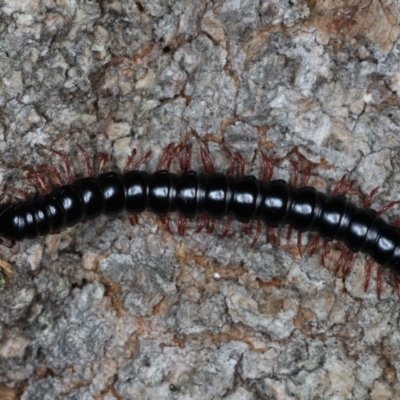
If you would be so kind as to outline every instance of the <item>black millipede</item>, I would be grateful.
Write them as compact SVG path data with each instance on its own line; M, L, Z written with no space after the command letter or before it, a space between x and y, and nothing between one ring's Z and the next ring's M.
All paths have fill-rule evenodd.
M24 200L14 200L0 204L0 243L11 247L15 242L55 233L84 221L93 219L101 215L115 216L124 211L128 212L132 223L137 222L138 215L147 210L160 217L170 230L167 216L174 211L179 214L178 233L184 235L187 220L200 216L209 216L212 222L227 217L225 236L232 218L246 225L251 221L257 221L257 231L253 244L258 239L262 222L270 229L286 225L298 231L298 246L301 247L301 232L315 232L327 242L335 240L343 243L351 253L350 261L343 265L343 251L336 267L337 273L341 268L344 274L348 273L354 254L359 252L367 254L371 259L367 267L366 288L369 282L373 261L379 265L377 289L379 297L381 288L381 266L393 270L395 289L399 293L398 276L400 272L400 229L394 224L388 223L381 217L381 213L370 208L360 207L349 201L345 194L328 195L311 186L298 187L283 180L272 180L272 164L263 153L263 179L244 175L243 158L241 172L237 177L232 154L226 148L231 161L230 174L215 173L212 161L202 148L200 152L204 173L198 173L190 169L190 148L181 144L177 146L169 145L164 152L156 172L151 173L138 169L151 153L143 157L133 169L129 170L136 152L132 153L123 172L104 172L105 159L99 175L94 176L86 150L78 145L85 157L89 177L73 179L67 157L61 152L53 151L64 159L70 183L66 183L55 168L47 164L41 167L51 171L58 180L59 186L51 188L39 171L30 171L29 177L38 184L41 193L31 200L26 192ZM179 152L180 174L169 172L172 161ZM4 199L9 184L6 180L0 200ZM203 217L198 231L205 225ZM323 245L322 260L326 250ZM399 202L391 202L389 206Z

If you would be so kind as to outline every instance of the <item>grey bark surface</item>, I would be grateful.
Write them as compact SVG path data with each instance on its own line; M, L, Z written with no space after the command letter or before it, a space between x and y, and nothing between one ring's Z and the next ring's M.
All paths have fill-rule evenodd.
M133 146L142 154L153 151L144 168L153 172L166 145L185 141L192 146L193 168L200 171L199 148L206 148L219 171L226 172L230 166L223 145L245 157L247 173L261 176L261 150L275 160L275 178L293 179L292 159L302 168L313 165L310 183L328 194L344 174L357 181L349 196L360 206L364 196L377 186L382 187L372 203L375 210L399 197L400 110L398 92L400 88L400 7L398 1L358 0L348 1L298 0L164 1L2 0L0 8L0 182L12 175L14 186L35 194L36 189L27 179L26 168L50 162L65 174L64 164L50 149L62 150L70 158L75 177L86 174L84 161L77 147L78 142L93 156L108 152L111 158L109 169L123 168ZM400 398L400 304L393 287L391 275L384 273L382 300L377 300L375 268L368 292L364 292L366 258L358 255L347 279L332 274L342 246L332 243L324 269L318 255L299 257L295 235L287 245L285 228L278 232L278 244L265 241L265 229L256 246L251 247L254 231L246 236L234 221L228 237L220 238L225 222L218 222L215 233L194 233L198 221L190 221L185 237L169 234L162 223L149 213L144 213L135 227L131 226L126 215L112 219L103 217L38 240L21 242L11 249L1 248L0 320L0 399L49 399L389 399ZM393 208L385 216L394 221L399 209ZM172 230L177 231L177 216L171 216Z

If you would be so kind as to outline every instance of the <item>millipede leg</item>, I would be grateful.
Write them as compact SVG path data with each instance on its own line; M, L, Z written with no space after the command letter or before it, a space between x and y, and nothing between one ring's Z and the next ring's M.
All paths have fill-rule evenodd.
M91 163L91 160L88 154L84 148L79 144L77 144L77 146L80 150L82 153L84 157L87 170L88 176L91 177L93 176L93 171Z
M180 152L182 148L182 144L179 144L175 147L174 147L170 155L169 156L166 167L167 170L170 170L171 166L172 163L174 158L175 158L176 154Z
M44 176L37 171L33 170L29 170L27 178L36 184L39 190L42 194L46 194L47 192L51 191L51 187L50 186L47 182Z
M310 256L313 256L315 253L317 249L319 242L320 236L318 235L316 235L311 245L310 252L309 251Z
M230 168L229 173L232 177L233 176L235 175L235 171L236 167L235 159L231 151L225 146L223 146L224 151L226 152L229 159L230 164Z
M364 292L367 292L370 282L371 276L372 268L374 264L374 260L372 259L370 259L366 267L365 281L364 286Z
M8 190L9 186L10 183L12 179L10 175L5 181L2 187L0 195L0 203L5 198L7 190Z
M378 265L377 270L377 296L379 300L381 299L382 287L382 269L381 265Z
M162 170L165 163L169 156L170 151L173 146L175 146L174 143L170 143L165 149L159 161L157 168L157 170Z
M297 245L300 257L302 257L302 232L298 231L297 234Z
M355 183L355 180L351 180L353 181L350 181L344 189L342 193L345 197L348 193L352 188Z
M240 166L240 175L242 178L245 174L245 166L246 164L244 159L241 153L240 152L236 152L236 155L239 160Z
M251 248L253 248L257 241L261 233L261 221L259 220L257 220L256 234L255 235L251 245Z
M168 232L172 235L173 235L170 225L170 222L168 217L163 217L161 216L159 217L161 221L165 226Z
M345 180L347 176L347 174L344 174L341 179L335 186L333 191L332 194L335 195L338 193Z
M220 237L223 238L225 238L229 232L230 227L232 219L231 216L228 216L226 219L225 227L223 232L222 233Z
M19 201L16 197L9 195L9 199L10 203L14 204L18 202Z
M250 228L249 229L249 224L247 223L242 223L242 231L245 235L249 234Z
M213 233L215 229L216 222L215 218L211 218L209 227L208 232L209 233Z
M203 229L205 225L206 217L206 215L204 214L202 214L200 220L200 222L196 230L195 229L195 233L200 233Z
M334 276L337 276L342 267L345 255L346 255L346 249L344 246L341 251L340 255L335 267L334 272Z
M145 163L146 161L151 155L151 151L148 151L138 162L134 168L134 170L138 170L143 163L144 165L144 161Z
M263 168L262 179L264 181L271 181L273 174L273 165L270 159L262 152L261 152L263 164Z
M289 246L291 238L291 235L293 230L292 226L289 226L288 229L286 237L286 241L288 246Z
M215 173L215 169L214 164L209 156L203 148L200 148L200 154L201 162L203 166L204 171L206 175L211 175Z
M180 172L182 173L190 169L190 149L189 145L185 145L181 144L179 150L179 158Z
M24 190L10 186L9 189L10 190L24 197L26 201L31 201L32 199L31 195L27 192Z
M399 279L397 274L395 273L393 273L393 277L394 287L398 297L400 298L400 292Z
M186 171L191 169L191 150L189 145L188 144L185 146L186 150L185 168Z
M379 186L375 188L370 192L370 193L367 198L366 197L363 203L363 207L365 208L368 208L371 204L372 199L375 195L379 189L381 187Z
M99 172L100 174L104 173L108 164L109 160L109 155L107 154L101 154L100 157ZM126 172L125 170L124 172Z
M297 187L298 180L299 174L298 163L294 161L291 161L292 167L293 165L294 173L293 182L293 186Z
M61 175L57 169L53 166L49 164L42 164L37 168L45 170L49 172L55 176L58 181L60 185L65 185L65 181L61 176Z
M136 148L133 148L129 157L123 170L123 174L124 173L128 172L129 169L137 153L137 152Z
M138 223L138 215L133 214L129 213L128 216L129 220L131 225L134 226Z
M377 212L377 216L381 216L384 213L389 209L394 206L398 204L400 204L400 201L393 201L389 203L382 208Z
M311 170L309 166L307 166L305 172L304 178L303 181L302 186L307 186L308 184L311 173Z
M73 182L73 176L71 170L71 166L69 162L68 157L63 153L59 151L52 149L51 151L61 157L63 160L66 168L68 179L71 182Z
M0 238L0 245L2 245L8 248L10 248L14 247L16 243L15 240L8 240L10 241L5 240L2 238Z
M352 252L349 256L345 265L343 269L343 277L345 280L350 271L354 261L355 253Z
M178 220L178 233L180 236L184 236L186 230L188 219L180 214L179 213Z
M272 243L277 243L277 237L275 229L272 227L268 227L268 232L272 239ZM267 238L268 240L268 235Z

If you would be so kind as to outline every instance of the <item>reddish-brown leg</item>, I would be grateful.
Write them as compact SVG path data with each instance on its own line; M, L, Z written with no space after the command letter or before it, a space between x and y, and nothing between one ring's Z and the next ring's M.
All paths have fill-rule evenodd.
M123 170L123 174L124 173L128 172L129 168L130 168L135 157L137 153L137 152L136 148L133 148L129 157Z
M209 233L213 233L215 229L216 222L215 218L211 218L209 227L208 232Z
M298 231L297 234L297 245L299 252L301 258L302 256L302 232Z
M170 170L171 166L172 163L176 155L176 154L180 152L182 148L182 144L178 144L177 146L173 148L173 150L170 155L168 160L167 163L166 169L169 170Z
M200 233L203 229L205 225L206 217L206 215L204 214L202 214L200 220L200 222L196 230L195 229L195 233Z
M355 183L355 180L353 180L349 182L345 188L342 193L345 197L347 194L352 188Z
M10 176L8 177L7 177L4 183L3 183L0 195L0 202L3 201L6 195L6 193L12 180L11 176Z
M303 181L303 186L307 186L308 184L311 173L311 170L309 166L306 167L304 178Z
M15 196L8 195L9 199L9 202L13 204L18 202L18 198L14 197Z
M294 161L291 161L294 171L293 182L293 186L297 186L299 174L298 163Z
M215 173L215 168L213 163L211 159L204 149L202 147L200 150L200 156L204 171L206 175L211 175Z
M242 231L245 235L249 234L250 230L249 225L249 223L242 223Z
M334 272L334 276L337 276L342 267L346 253L346 249L344 246L341 251L340 255L335 267Z
M230 227L232 219L231 216L228 216L226 219L225 227L223 232L222 233L220 237L223 238L225 238L229 232Z
M347 175L345 175L347 174L343 175L341 179L334 188L333 195L336 195L340 190L346 179ZM355 180L352 180L347 184L342 192L343 195L345 196L352 188L355 183Z
M321 262L324 267L325 265L325 257L328 250L328 241L325 240L322 246L321 255Z
M82 153L84 157L88 174L89 177L92 177L93 175L93 171L91 163L91 160L88 154L84 148L81 145L77 144L77 146L80 150Z
M371 191L367 198L366 197L363 203L363 207L365 208L368 208L371 204L372 199L376 194L378 191L380 187L380 186L377 187Z
M398 204L400 204L400 201L393 201L389 203L382 208L377 212L378 217L379 216L386 212L389 209L394 206Z
M261 221L259 220L257 220L256 234L255 235L251 245L251 248L253 248L257 241L260 235L261 231Z
M230 165L230 169L229 174L232 176L236 175L235 174L235 170L236 166L235 163L235 159L231 151L225 146L223 146L225 152L226 152L229 159Z
M167 217L160 217L162 216L159 217L161 221L165 226L168 232L172 235L173 235L170 225L169 218Z
M349 256L345 265L343 269L343 277L345 280L350 271L354 261L355 254L353 251Z
M262 179L264 181L271 181L273 174L273 165L270 159L262 152L261 152L263 164L263 168Z
M134 170L138 170L145 161L146 163L146 161L151 155L151 151L148 151L138 162L135 167Z
M184 147L186 147L186 153L185 166L185 170L190 170L191 168L191 150L189 145L188 144Z
M71 171L71 167L67 156L63 153L59 151L52 149L51 151L61 157L63 160L66 168L68 179L71 183L74 179Z
M394 271L393 276L394 287L398 297L400 298L400 288L398 275L397 275Z
M381 265L378 265L377 270L377 296L379 300L381 299L382 287L382 269Z
M185 145L181 144L180 146L179 153L179 158L180 172L182 173L190 169L190 149L189 145Z
M157 170L159 170L163 169L164 165L166 161L169 157L170 150L175 146L174 143L170 143L165 149L159 161L157 168Z
M101 154L100 157L100 163L99 172L100 174L104 173L108 164L109 160L109 155L107 154ZM124 172L126 172L125 170Z
M374 264L374 260L372 259L370 259L366 267L365 281L364 286L364 291L367 292L370 283L372 268Z
M51 189L51 188L44 176L37 171L35 170L30 170L27 177L28 179L36 184L41 194L45 194L52 190Z
M43 164L38 167L38 168L49 172L56 177L57 180L60 185L65 185L65 181L61 176L58 170L53 166L49 164Z
M133 214L129 213L128 216L129 220L131 225L134 226L138 223L138 215Z
M245 166L246 164L244 159L241 153L240 152L236 152L236 155L239 160L240 166L240 175L242 178L245 174Z
M186 230L188 219L180 214L179 213L178 220L178 233L180 236L184 236Z
M0 238L0 245L2 245L8 248L10 248L14 247L15 243L16 243L15 240L8 240L10 241L5 240L2 238Z
M27 192L24 190L17 188L15 188L11 186L9 186L9 190L20 195L24 197L26 201L31 201L32 199L31 195Z
M314 255L317 249L319 242L320 236L318 235L316 235L312 243L309 254L310 254L310 256Z
M344 174L341 179L336 185L334 188L333 192L331 193L334 195L336 195L339 191L345 180L347 176L347 174Z
M268 227L268 232L272 239L272 243L277 243L277 237L275 229L272 227ZM268 240L268 235L267 238Z

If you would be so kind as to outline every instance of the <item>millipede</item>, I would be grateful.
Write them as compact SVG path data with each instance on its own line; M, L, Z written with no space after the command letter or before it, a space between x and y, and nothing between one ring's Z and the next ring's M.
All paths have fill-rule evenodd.
M5 182L0 197L0 237L0 244L11 248L18 241L55 233L84 221L91 220L101 215L115 216L126 210L132 225L138 223L138 215L147 210L160 217L167 230L172 233L168 217L171 212L178 212L177 234L184 235L188 220L200 216L200 222L196 232L200 232L204 228L206 217L210 218L209 233L214 230L216 220L226 218L225 228L221 236L226 237L233 219L245 225L256 220L256 232L251 246L255 245L260 235L263 222L276 240L275 228L288 226L288 240L294 228L297 232L297 247L302 255L302 232L316 232L310 253L314 254L322 237L321 259L323 264L329 242L334 240L345 244L334 269L335 274L342 272L344 278L349 273L355 254L359 252L367 254L370 259L367 265L364 289L368 290L373 264L377 263L377 293L380 298L382 287L382 267L393 271L395 292L400 296L398 276L400 272L400 227L384 220L381 215L400 201L393 201L378 211L368 207L378 188L374 189L361 206L357 206L346 197L354 182L350 183L339 193L346 180L344 175L330 196L308 185L309 170L302 185L298 185L298 171L296 163L293 184L282 180L273 180L273 163L262 151L262 179L245 174L245 162L240 153L233 154L224 146L231 165L227 174L215 172L213 161L204 149L200 147L200 157L203 168L202 174L190 169L191 151L189 144L168 145L159 161L157 171L150 173L140 168L150 156L151 152L146 153L133 167L133 162L137 152L133 149L122 172L105 172L109 157L102 154L99 175L94 174L89 155L81 145L77 145L84 157L88 176L74 179L68 157L60 151L51 150L63 159L68 177L67 183L56 168L50 164L44 164L28 172L28 178L37 185L39 192L33 199L29 193L12 187L8 178ZM52 187L44 174L47 170L57 181L57 185ZM171 164L176 157L179 163L179 173L170 172ZM24 200L19 200L7 193L12 190L23 196ZM6 196L10 198L8 202L3 202ZM239 168L235 165L239 159ZM346 252L350 253L346 260Z

